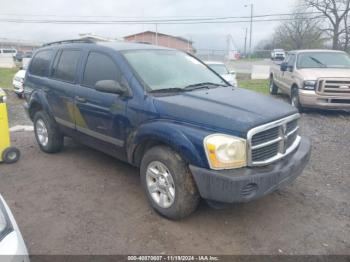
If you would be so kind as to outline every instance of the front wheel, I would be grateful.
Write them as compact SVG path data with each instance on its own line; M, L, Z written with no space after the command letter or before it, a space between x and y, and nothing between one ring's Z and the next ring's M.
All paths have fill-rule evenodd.
M141 182L151 206L160 214L170 219L177 220L185 217L192 213L196 209L200 199L199 194L192 176L188 167L181 157L170 148L163 146L156 146L147 151L142 160L140 170Z
M299 112L303 112L303 108L301 104L300 103L298 88L294 87L293 87L291 91L291 105L297 109L298 109Z
M278 88L274 82L274 80L272 76L270 77L269 90L270 94L275 95L277 95L278 91Z

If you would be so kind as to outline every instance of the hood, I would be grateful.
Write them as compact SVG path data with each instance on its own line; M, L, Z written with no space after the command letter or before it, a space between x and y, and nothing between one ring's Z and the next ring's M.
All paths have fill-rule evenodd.
M237 136L245 137L247 132L252 128L287 116L292 114L297 113L295 109L286 103L258 93L239 88L232 88L225 87L206 90L200 90L162 97L154 97L154 103L157 111L161 118L172 119L181 122L185 122L201 126L207 129L213 130L217 132L223 132L230 133Z
M14 75L17 77L24 78L26 73L26 70L20 70Z
M299 69L299 73L303 76L304 79L309 80L316 80L323 77L326 78L350 78L350 69L336 68L309 68L305 69Z

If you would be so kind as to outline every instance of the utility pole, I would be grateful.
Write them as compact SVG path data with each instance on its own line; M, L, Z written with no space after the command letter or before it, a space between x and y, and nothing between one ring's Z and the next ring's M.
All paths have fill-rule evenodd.
M245 37L244 52L244 56L247 57L247 40L248 28L246 28L245 31Z
M154 44L158 45L158 25L156 22L155 26L156 30L156 43Z
M251 15L250 30L250 36L249 51L249 58L253 57L252 56L252 38L253 22L253 4L251 4Z
M250 4L251 13L250 24L250 35L249 50L249 58L253 57L252 56L252 38L253 22L253 4ZM245 7L248 7L248 5L245 5Z

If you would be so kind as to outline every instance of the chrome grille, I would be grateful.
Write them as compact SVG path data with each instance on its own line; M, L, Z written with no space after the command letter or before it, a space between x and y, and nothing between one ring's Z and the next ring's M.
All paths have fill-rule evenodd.
M248 162L250 166L259 166L266 165L279 159L289 154L298 146L300 142L300 138L298 135L298 118L300 117L299 113L286 118L254 128L248 132Z
M253 149L252 152L252 161L254 162L261 161L265 161L275 156L278 152L279 148L279 144L278 143L274 143L272 144L261 148Z
M323 78L318 80L317 91L319 94L330 95L342 95L346 94L350 96L350 79L346 78L336 78L332 79L328 78Z
M261 144L274 139L278 137L279 135L279 128L277 127L270 129L259 133L253 136L252 140L252 144Z

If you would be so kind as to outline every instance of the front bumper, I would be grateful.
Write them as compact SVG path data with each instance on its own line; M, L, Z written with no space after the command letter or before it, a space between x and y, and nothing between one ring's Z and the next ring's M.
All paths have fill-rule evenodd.
M340 110L345 109L350 109L350 96L342 95L343 96L327 95L318 95L315 91L305 90L299 90L299 99L302 106L309 108L330 109Z
M295 151L285 158L277 162L265 167L243 168L235 170L224 170L220 171L210 170L193 166L189 166L193 175L202 198L209 200L226 203L247 202L264 196L280 188L289 184L297 178L302 172L310 158L311 144L308 139L302 138L300 145Z
M0 194L0 201L3 207L4 207L4 211L8 217L10 225L11 225L9 230L7 234L1 239L0 244L0 253L1 261L9 261L13 262L18 261L25 262L29 261L28 252L24 241L20 231L16 222L9 208L4 200Z
M18 81L13 81L13 84L14 92L18 94L22 94L24 91L23 83L22 83Z

